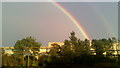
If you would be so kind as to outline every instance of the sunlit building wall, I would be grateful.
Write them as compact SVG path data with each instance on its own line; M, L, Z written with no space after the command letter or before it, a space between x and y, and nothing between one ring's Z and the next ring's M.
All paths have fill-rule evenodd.
M57 44L61 46L65 44L62 42L49 42L48 45L48 47L40 47L39 52L40 54L44 53L49 52L51 47L52 47L52 44ZM112 49L110 50L115 50L113 54L113 55L117 55L117 52L120 56L120 50L119 52L120 48L120 44L118 43L114 43ZM13 47L1 47L6 51L3 53L10 55L14 53L14 52L11 50L15 48ZM93 55L96 55L95 50L94 48L90 48L91 51L93 51ZM106 55L106 52L102 53L105 55ZM31 51L30 51L31 53L33 52Z
M49 42L48 45L48 47L52 47L52 44L57 44L61 46L64 45L64 42Z

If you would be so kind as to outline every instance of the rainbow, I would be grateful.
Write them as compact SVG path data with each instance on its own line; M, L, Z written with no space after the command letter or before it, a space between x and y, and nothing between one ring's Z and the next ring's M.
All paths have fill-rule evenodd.
M99 11L97 7L96 8L93 4L89 4L90 6L94 11L101 21L101 23L105 24L102 26L106 27L106 28L110 33L109 32L110 36L115 37L116 37L115 33L113 33L112 28L111 29L107 19L105 18L103 14Z
M67 14L67 18L68 16L77 27L86 39L90 40L90 39L83 28L81 26L75 19L71 14L68 14L70 13L66 10L60 5L54 1L52 0L50 0L52 4L59 8L63 13L65 13L66 16Z

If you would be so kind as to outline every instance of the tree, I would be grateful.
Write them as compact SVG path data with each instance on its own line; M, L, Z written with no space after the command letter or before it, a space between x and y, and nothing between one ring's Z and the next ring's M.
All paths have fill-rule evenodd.
M84 42L84 51L85 55L90 55L90 41L87 39L85 39Z
M23 40L18 40L15 44L13 51L14 52L13 56L14 54L16 61L19 57L19 59L22 59L22 64L24 64L24 60L25 48Z
M71 41L67 40L66 41L65 39L64 44L61 48L61 53L62 63L67 64L72 63L72 61L75 55L74 56L75 51L74 53L73 49L71 45Z
M52 45L52 47L49 53L52 55L57 56L59 56L61 49L60 45L56 44L58 43L54 43L50 45Z
M70 41L66 39L64 42L64 45L69 46L71 45Z
M33 52L35 55L36 51L39 52L39 49L41 45L41 43L35 41L37 40L35 39L30 36L30 37L23 38L22 40L18 40L15 45L13 50L16 55L17 53L20 57L21 54L23 57L22 56L23 60L22 58L23 62L24 65L24 56L26 52L28 55L28 67L29 65L29 60L30 52Z
M113 44L117 45L116 46L116 48L117 52L116 50L118 56L118 49L117 39L114 37L112 37L112 40Z
M17 61L14 56L14 55L3 54L2 57L2 64L3 68L5 67L3 66L19 66L20 63L18 59Z
M112 50L111 52L112 46L112 42L111 38L106 39L104 38L102 39L101 40L101 41L104 46L105 52L106 52L106 56L108 56L112 55Z
M74 50L72 51L76 52L78 48L78 40L76 36L75 37L75 32L73 30L70 34L72 35L68 38L70 38L71 50Z
M105 51L104 46L101 42L100 40L93 39L92 42L92 46L95 47L96 55L99 56L103 56L103 54Z
M72 49L70 41L66 40L65 39L64 44L61 48L61 52L62 56L67 56L72 54Z
M77 37L75 36L75 32L73 30L70 34L72 35L68 38L70 38L70 41L72 44L74 46L78 44Z
M78 42L78 46L76 48L77 52L76 50L76 53L79 57L84 55L84 49L85 51L84 46L84 41L83 41L79 39Z

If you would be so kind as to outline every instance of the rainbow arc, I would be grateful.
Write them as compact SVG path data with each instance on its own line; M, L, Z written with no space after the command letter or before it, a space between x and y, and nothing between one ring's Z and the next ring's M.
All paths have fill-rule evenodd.
M90 39L83 28L82 27L72 15L60 5L54 1L52 0L50 0L53 5L54 5L62 11L66 16L70 18L71 21L72 19L72 21L77 27L86 39L90 40Z

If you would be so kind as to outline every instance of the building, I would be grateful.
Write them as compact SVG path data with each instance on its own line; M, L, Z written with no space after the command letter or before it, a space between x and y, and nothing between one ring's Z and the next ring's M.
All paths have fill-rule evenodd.
M6 51L3 53L10 55L14 53L14 52L11 50L15 48L13 47L1 47ZM40 47L39 51L40 50L39 54L40 53L44 53L49 52L50 48L51 47ZM32 53L32 52L31 51L31 53Z
M41 54L44 53L49 52L51 47L52 47L52 44L57 44L61 46L65 44L62 42L49 42L48 45L48 47L40 47L39 51L40 49L39 53ZM14 53L14 52L11 50L15 48L13 47L3 47L1 48L5 50L5 52L3 53L10 55ZM31 52L32 54L32 51Z
M50 50L52 46L52 44L57 44L61 46L65 44L62 42L49 42L48 45L48 47L40 47L39 51L40 49L39 54L43 54L50 51ZM117 55L117 53L120 54L120 48L119 43L114 43L112 49L114 51L113 55ZM13 47L1 47L6 51L3 53L10 55L14 53L14 52L11 50L15 48ZM92 48L90 49L94 56L95 54L96 56L95 50L96 49ZM105 55L106 55L106 53L102 53ZM91 46L91 45L90 44L90 46ZM32 54L32 51L31 52Z
M57 44L61 46L65 44L62 42L49 42L48 45L48 47L52 47L52 44Z

